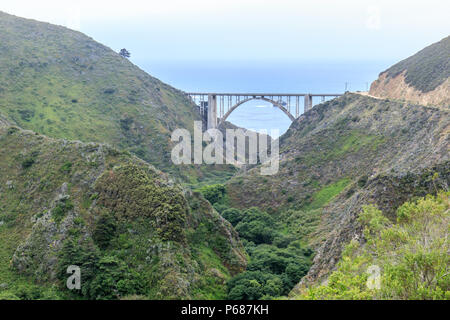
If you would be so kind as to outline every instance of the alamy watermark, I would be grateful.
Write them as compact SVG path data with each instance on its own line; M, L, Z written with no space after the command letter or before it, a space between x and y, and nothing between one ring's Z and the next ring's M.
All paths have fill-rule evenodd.
M70 275L66 281L66 285L69 290L73 290L75 289L79 290L81 287L81 270L79 266L73 265L69 265L66 271Z
M222 131L216 129L212 129L202 132L202 121L194 121L194 135L193 140L190 132L185 129L177 129L173 131L171 138L172 142L178 143L173 147L171 154L172 162L177 165L184 164L231 164L235 165L252 164L258 164L258 159L261 166L261 175L273 175L277 173L279 168L279 143L278 139L270 139L270 149L269 148L267 130L254 131L239 129L225 129L225 141ZM271 136L279 136L279 130L271 130Z

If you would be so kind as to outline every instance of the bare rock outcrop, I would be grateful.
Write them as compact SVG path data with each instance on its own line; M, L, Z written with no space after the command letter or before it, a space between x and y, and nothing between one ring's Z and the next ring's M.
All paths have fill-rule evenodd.
M450 104L450 35L440 41L427 47L410 57L399 62L380 74L378 79L373 82L370 89L369 94L374 97L400 100L404 100L426 106L440 106L448 108Z
M448 79L443 83L433 90L428 92L423 92L406 83L405 76L406 70L404 72L392 78L388 77L388 73L382 73L379 78L372 83L369 94L376 97L410 101L421 105L450 106L450 80Z

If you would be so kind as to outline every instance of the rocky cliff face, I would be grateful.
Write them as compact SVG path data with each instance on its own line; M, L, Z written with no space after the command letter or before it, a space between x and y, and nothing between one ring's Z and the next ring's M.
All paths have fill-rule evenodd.
M387 70L381 73L378 79L372 83L369 94L377 97L404 100L423 105L450 106L450 36L422 50L416 54L398 63Z
M252 169L245 174L234 177L228 184L228 193L234 205L240 207L258 206L280 210L291 208L316 209L326 203L324 196L338 194L355 180L366 180L383 172L393 171L398 172L414 171L448 159L449 110L435 107L425 107L413 104L376 99L355 94L348 94L340 98L318 105L298 118L280 140L280 169L276 175L268 177L259 175L259 168Z
M405 202L418 197L423 197L428 194L434 194L439 190L448 190L450 183L450 162L447 161L438 165L427 168L415 173L404 173L400 174L390 173L381 174L368 181L361 187L355 185L347 192L336 197L330 204L323 208L322 220L315 234L320 234L326 240L318 246L312 266L308 273L292 291L292 295L298 294L304 286L324 281L340 259L343 248L352 240L364 243L363 231L357 219L364 205L375 204L393 223L396 219L395 212L398 207Z
M448 106L450 105L450 80L448 79L433 90L427 92L423 92L407 84L405 77L405 71L395 77L389 77L387 73L382 73L378 79L372 83L369 94L378 97L410 101L421 105Z

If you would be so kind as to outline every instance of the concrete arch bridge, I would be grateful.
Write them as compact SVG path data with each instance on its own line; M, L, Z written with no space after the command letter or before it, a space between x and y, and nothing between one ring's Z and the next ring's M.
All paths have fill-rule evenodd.
M262 100L271 103L274 107L278 107L282 111L293 121L301 114L309 110L313 107L313 97L319 97L319 103L342 95L335 93L327 93L323 94L299 93L282 94L278 93L210 93L192 92L186 94L198 107L207 129L216 128L227 119L230 114L240 106L245 103L252 100Z

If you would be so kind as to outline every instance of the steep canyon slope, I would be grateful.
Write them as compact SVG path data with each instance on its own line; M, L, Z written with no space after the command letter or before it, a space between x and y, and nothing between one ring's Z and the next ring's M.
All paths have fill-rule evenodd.
M0 119L0 296L4 298L39 299L72 298L109 299L133 297L154 299L225 298L224 281L232 275L243 270L246 264L246 256L237 234L229 223L220 216L202 196L177 186L167 176L139 158L104 144L55 139L22 129ZM66 269L71 265L80 266L83 279L82 289L72 292L65 287Z
M292 214L309 217L308 234L300 231L295 235L315 248L316 252L313 264L307 275L292 293L296 295L303 286L320 283L334 270L344 247L352 240L364 243L363 228L357 219L365 205L375 204L389 220L395 221L397 208L406 201L448 189L450 182L450 116L448 83L449 79L448 38L442 41L423 50L417 55L407 59L390 69L398 71L396 76L409 73L408 83L425 92L431 93L436 100L413 99L409 96L390 94L399 89L397 84L391 81L392 87L385 86L386 94L379 94L373 90L381 84L380 79L374 82L370 94L378 97L349 93L341 97L318 105L298 118L280 139L280 170L276 175L267 177L259 175L258 167L236 176L227 183L227 192L232 206L242 208L257 206L287 221L294 220ZM301 230L304 225L297 225L296 229Z

